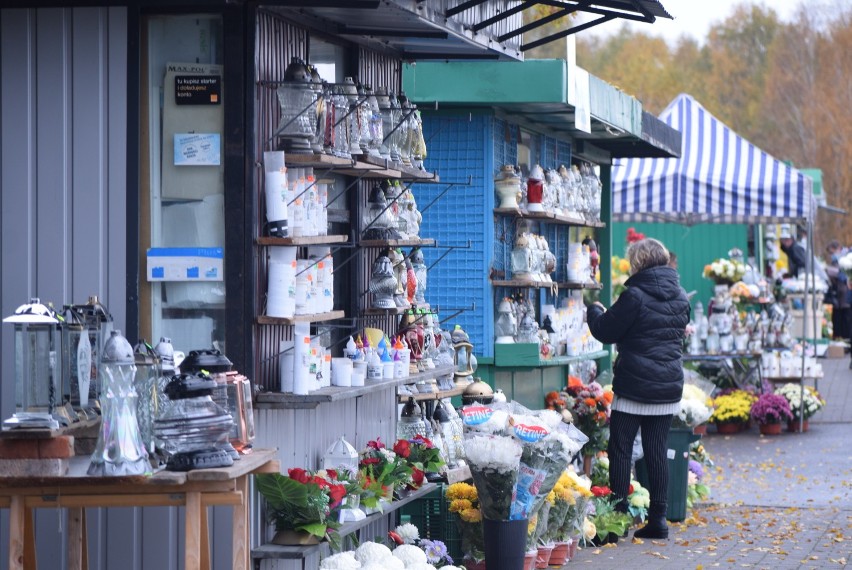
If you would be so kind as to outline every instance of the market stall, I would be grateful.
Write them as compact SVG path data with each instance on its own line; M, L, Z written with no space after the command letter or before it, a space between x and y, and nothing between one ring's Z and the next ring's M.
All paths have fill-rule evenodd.
M681 158L645 159L626 159L619 161L613 171L613 219L623 221L660 221L690 225L702 223L725 224L760 224L801 223L811 229L815 209L810 178L787 164L774 158L738 135L708 111L690 95L680 94L661 114L659 119L683 133L683 150ZM722 285L739 280L745 267L735 265L737 276L718 274L704 274ZM810 291L813 287L813 249L809 242L809 265L806 269L803 290ZM801 338L809 339L807 323L813 316L809 303L804 303ZM760 351L747 343L744 347L728 347L731 353L741 356L748 353L758 356ZM805 380L807 367L803 350L799 379ZM767 290L751 296L758 302L768 299ZM713 353L728 352L714 346Z

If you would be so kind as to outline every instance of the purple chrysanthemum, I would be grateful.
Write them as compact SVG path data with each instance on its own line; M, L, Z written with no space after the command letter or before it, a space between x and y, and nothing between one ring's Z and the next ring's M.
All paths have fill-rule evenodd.
M704 472L702 465L698 462L694 460L689 460L688 467L689 471L695 474L697 479L700 481L703 478Z
M420 546L426 554L428 563L433 564L437 563L448 557L448 553L446 545L441 541L436 540L434 541L426 539L420 541Z

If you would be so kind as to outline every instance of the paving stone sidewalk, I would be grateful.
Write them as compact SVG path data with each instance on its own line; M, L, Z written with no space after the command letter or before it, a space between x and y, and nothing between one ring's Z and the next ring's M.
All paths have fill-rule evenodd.
M756 429L729 437L711 433L703 438L703 444L717 465L705 475L713 493L708 503L697 506L682 523L672 525L669 540L638 543L629 540L601 548L583 548L564 568L583 566L604 569L676 569L741 568L782 570L794 569L842 568L852 561L852 403L852 375L847 358L822 360L826 376L817 384L828 405L811 420L809 431L801 434L784 433L779 436L763 437Z

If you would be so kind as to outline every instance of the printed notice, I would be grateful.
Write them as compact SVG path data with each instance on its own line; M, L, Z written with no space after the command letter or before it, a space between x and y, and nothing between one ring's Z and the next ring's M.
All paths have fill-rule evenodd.
M175 103L178 105L216 105L220 104L221 96L221 77L217 75L175 75Z
M220 133L175 133L174 138L174 166L216 166L220 165L221 150Z

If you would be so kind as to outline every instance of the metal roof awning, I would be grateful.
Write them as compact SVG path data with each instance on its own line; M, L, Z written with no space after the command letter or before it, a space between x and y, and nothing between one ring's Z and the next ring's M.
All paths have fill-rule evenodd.
M295 21L380 51L390 51L407 60L487 59L522 60L524 51L551 42L596 25L618 18L653 23L657 17L671 18L658 0L549 0L543 1L515 0L270 0L261 7L281 14ZM566 17L579 11L595 14L601 18L571 27L567 25L559 31L546 37L523 43L525 33ZM523 12L538 5L548 6L557 9L551 14L524 25Z
M578 147L589 144L608 153L611 158L634 157L676 157L680 155L681 134L650 114L643 112L639 101L596 77L589 76L589 101L591 121L591 134L575 127L577 110L568 100L569 70L565 60L530 60L522 62L422 62L404 67L403 86L408 98L422 107L488 107L506 114L527 127L557 138L570 139L578 143Z

